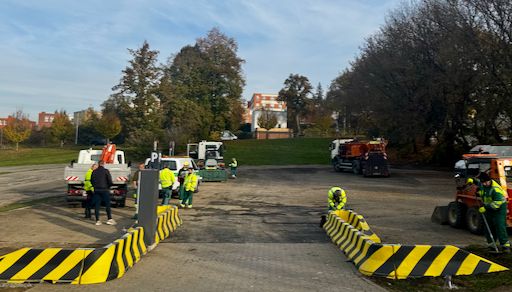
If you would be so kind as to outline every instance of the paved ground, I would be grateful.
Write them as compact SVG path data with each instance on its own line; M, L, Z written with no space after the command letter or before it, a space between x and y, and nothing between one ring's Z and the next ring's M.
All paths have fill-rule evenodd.
M164 291L172 287L184 291L279 291L342 290L374 291L378 288L355 271L353 265L330 242L324 231L318 227L319 217L325 209L327 188L338 184L348 190L349 206L365 216L371 227L386 243L447 244L465 245L482 243L484 238L445 226L435 225L429 221L434 206L446 204L453 199L454 186L450 173L432 171L394 170L391 178L365 178L348 173L334 173L329 166L288 166L284 167L240 167L240 178L222 183L205 183L194 197L194 209L180 210L185 225L150 253L121 279L104 284L81 287L38 285L31 289L35 291L92 290L140 290L142 286L154 291ZM2 245L15 245L20 242L52 244L65 243L70 245L101 244L122 232L123 225L130 225L131 208L115 209L115 218L122 222L117 227L105 226L96 227L87 222L74 219L82 210L69 208L59 200L33 208L0 213L0 234L4 234ZM0 174L0 179L12 174ZM6 193L15 194L19 188ZM53 169L62 172L62 166Z
M44 165L30 166L0 167L0 207L22 200L25 200L56 195L63 192L64 188L64 165L57 164L55 165Z

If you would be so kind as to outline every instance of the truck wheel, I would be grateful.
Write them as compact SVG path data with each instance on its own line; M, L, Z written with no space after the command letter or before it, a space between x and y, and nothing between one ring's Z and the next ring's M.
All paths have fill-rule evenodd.
M332 160L332 165L335 172L341 172L342 170L343 169L338 166L339 164L339 159L335 158L336 159Z
M448 222L452 227L459 228L463 227L464 223L465 206L461 203L457 202L450 202L448 206Z
M353 161L352 164L352 170L354 174L361 174L360 163L357 161Z
M466 222L467 228L471 233L479 235L483 234L484 228L484 224L481 215L476 208L469 208L466 213Z
M125 207L126 199L126 198L123 199L117 202L117 207Z

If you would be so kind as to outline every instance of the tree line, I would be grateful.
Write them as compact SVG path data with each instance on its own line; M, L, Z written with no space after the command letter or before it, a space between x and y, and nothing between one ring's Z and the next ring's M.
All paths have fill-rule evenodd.
M438 141L434 158L440 161L455 157L455 153L462 148L466 149L473 144L501 143L510 137L511 129L512 105L510 101L512 86L512 2L503 0L423 0L405 4L388 15L386 22L379 31L366 40L358 56L347 69L332 81L326 97L333 110L339 113L339 122L354 132L366 132L370 135L387 137L394 145L413 153L433 139Z
M457 152L476 144L502 143L512 135L512 104L508 102L512 89L512 2L503 0L417 0L403 4L388 14L384 25L364 42L357 56L344 71L334 78L325 94L319 83L315 91L306 76L291 73L279 91L278 100L287 102L288 126L298 135L332 135L335 131L340 135L360 135L384 137L404 153L413 153L435 141L434 160L447 161L457 156ZM239 130L243 112L241 96L245 83L242 67L245 61L237 55L238 46L235 40L214 28L202 37L169 57L166 63L158 64L158 51L152 50L146 41L139 49L128 51L132 56L112 94L102 105L102 116L118 117L122 129L115 139L141 149L151 147L153 140L166 141L173 140L180 144L203 139L217 139L221 130ZM258 121L264 129L271 129L277 122L271 113L264 112ZM96 131L97 127L90 124L89 128Z

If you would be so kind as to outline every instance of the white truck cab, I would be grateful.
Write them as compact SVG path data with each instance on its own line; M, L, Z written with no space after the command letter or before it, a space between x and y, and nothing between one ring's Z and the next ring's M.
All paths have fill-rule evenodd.
M67 196L66 198L68 202L80 202L84 203L87 196L85 191L83 188L86 173L94 163L97 163L102 155L103 150L99 150L90 148L84 150L80 150L77 161L72 161L70 165L65 167L64 172L64 179L67 185ZM127 191L131 173L130 165L126 163L125 158L124 151L120 150L115 150L112 163L107 163L103 166L111 173L113 185L110 190L111 201L115 203L117 206L124 207L125 205Z

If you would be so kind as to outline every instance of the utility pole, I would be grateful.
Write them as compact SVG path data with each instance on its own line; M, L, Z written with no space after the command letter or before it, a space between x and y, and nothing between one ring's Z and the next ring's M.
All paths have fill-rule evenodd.
M81 114L79 113L77 114L75 114L75 127L76 125L75 134L75 145L79 144L78 143L79 127L81 116Z

